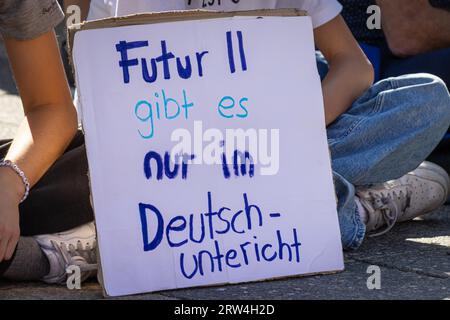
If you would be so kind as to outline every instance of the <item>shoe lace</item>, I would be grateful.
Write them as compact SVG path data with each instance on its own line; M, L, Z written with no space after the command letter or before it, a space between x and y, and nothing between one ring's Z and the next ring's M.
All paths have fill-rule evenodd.
M55 241L51 241L55 249L60 253L63 258L65 262L65 266L66 270L72 266L76 266L80 268L81 276L81 280L83 281L92 276L97 272L98 266L96 256L96 246L95 241L92 245L87 244L84 248L82 242L78 241L76 246L71 244L67 245L66 243L58 243Z
M388 193L372 191L368 193L369 197L365 197L358 194L362 206L366 209L370 223L371 221L376 226L380 226L386 223L386 228L378 232L370 234L369 237L375 237L383 235L390 231L396 223L401 213L405 211L410 205L410 201L412 193L408 190L405 192L402 190L398 191L392 191Z

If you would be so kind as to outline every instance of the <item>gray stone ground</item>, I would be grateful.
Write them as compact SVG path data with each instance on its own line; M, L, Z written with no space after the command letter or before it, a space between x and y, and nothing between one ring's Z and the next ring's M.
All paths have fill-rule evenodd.
M134 299L294 299L450 299L450 205L435 213L430 219L414 221L397 226L393 231L383 237L367 240L359 251L346 254L346 271L338 274L289 279L256 283L165 292L130 297ZM50 286L39 283L12 283L0 281L0 299L103 299L100 286L94 281L84 284L81 290L70 291L64 287ZM21 103L10 74L4 51L0 44L0 139L12 137L23 114L21 110ZM381 290L368 290L366 283L368 277L367 268L372 265L381 267Z

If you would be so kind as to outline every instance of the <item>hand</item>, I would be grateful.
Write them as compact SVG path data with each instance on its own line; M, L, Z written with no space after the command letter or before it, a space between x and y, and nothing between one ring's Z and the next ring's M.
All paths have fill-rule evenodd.
M13 255L20 236L19 215L19 205L21 198L20 194L21 190L20 187L21 179L9 168L2 168L0 170L0 262L11 259Z

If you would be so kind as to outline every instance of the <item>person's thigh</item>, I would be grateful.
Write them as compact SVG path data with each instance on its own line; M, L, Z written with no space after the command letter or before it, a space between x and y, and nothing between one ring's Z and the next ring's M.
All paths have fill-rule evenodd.
M323 81L328 73L329 69L329 65L326 59L320 51L316 51L316 62L318 70L319 75L322 81Z
M42 234L49 234L68 230L94 220L93 213L90 202L90 196L88 176L88 168L83 134L79 131L66 151L54 164L40 180L31 190L29 196L24 203L20 204L20 223L21 235L26 236L30 236ZM0 141L0 159L5 157L11 143L11 140Z
M355 186L380 183L401 177L408 172L415 169L432 152L444 135L450 123L450 96L444 83L437 77L425 73L386 79L375 84L327 129L332 158L333 169Z
M422 73L428 73L433 74L441 78L445 82L448 87L450 87L450 48L443 49L431 52L422 54L407 58L397 58L390 55L383 56L382 77L384 78L400 76L405 74Z

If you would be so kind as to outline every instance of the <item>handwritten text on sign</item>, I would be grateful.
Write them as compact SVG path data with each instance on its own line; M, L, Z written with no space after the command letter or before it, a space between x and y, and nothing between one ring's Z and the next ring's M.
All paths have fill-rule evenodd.
M324 121L320 84L315 65L311 23L308 17L255 19L246 17L157 24L82 31L76 34L74 56L82 110L105 288L110 295L115 295L230 282L237 282L342 269L342 255ZM264 166L275 162L274 170L264 171Z
M166 80L171 80L174 72L171 69L171 61L176 68L176 74L182 79L189 79L194 76L198 76L200 78L204 76L204 61L210 53L209 51L196 52L194 58L188 55L184 57L177 57L173 52L169 51L166 40L160 41L160 48L161 52L159 56L149 59L145 57L129 59L128 51L138 48L149 47L149 40L128 42L123 40L116 44L116 50L120 53L121 59L118 64L123 70L123 81L126 85L130 83L130 68L141 64L142 79L149 84L155 83L159 79L157 71L163 69L160 77ZM154 94L156 99L160 98L161 101L156 100L154 106L149 102L144 100L137 103L135 107L135 113L137 118L143 122L147 122L149 127L147 133L139 132L141 136L146 139L153 138L155 133L155 121L163 119L172 120L181 117L188 121L189 117L189 109L194 107L194 103L188 102L186 90L182 90L183 98L181 102L167 96L166 92L162 88L161 93L157 92ZM248 111L245 105L248 99L244 97L240 99L237 107L235 101L231 96L225 96L220 101L218 107L218 113L223 117L229 119L235 116L239 118L246 118L248 115ZM226 32L227 51L230 73L236 73L236 65L233 47L233 39L231 30ZM243 36L242 31L237 31L236 34L238 40L239 56L240 64L243 72L247 70L247 63L245 53ZM147 116L141 117L139 111L145 107ZM240 109L234 113L230 111L235 108Z
M250 204L246 193L243 194L243 209L233 213L230 208L223 206L217 210L213 208L212 193L208 192L208 210L195 219L193 213L187 218L182 215L173 217L167 224L160 210L151 204L139 203L144 247L144 251L156 250L165 236L170 247L181 247L190 242L200 244L207 238L214 241L214 251L204 250L193 256L193 271L186 271L185 260L185 253L180 253L180 268L183 276L190 279L198 273L204 276L205 263L209 266L211 272L222 272L225 267L237 268L249 264L251 259L258 262L264 260L268 262L278 259L300 262L300 245L297 229L293 228L292 233L293 238L292 243L284 242L281 230L276 231L277 245L257 243L257 237L253 236L254 243L247 241L239 245L239 250L231 249L222 254L219 243L215 238L221 235L244 234L256 227L263 227L263 213L257 205ZM130 84L130 67L141 65L142 79L148 83L155 83L158 79L158 68L163 70L163 80L170 80L173 75L170 62L173 60L176 67L176 74L183 79L191 79L194 68L199 78L204 76L204 66L203 62L209 51L195 52L195 60L188 56L182 58L169 51L166 40L162 40L160 44L161 54L147 61L147 57L129 59L129 51L136 48L149 47L149 41L121 41L115 45L121 57L119 64L123 71L123 84ZM167 97L164 88L161 92L162 110L159 101L155 102L155 110L149 101L139 101L135 107L135 114L139 120L148 122L150 128L148 135L138 131L143 139L154 138L154 121L163 119L171 120L180 116L187 120L189 119L189 109L194 107L194 103L189 103L184 89L182 103ZM181 179L188 179L188 163L195 158L195 154L182 154L181 165L177 163L172 167L168 150L164 156L151 150L144 158L144 172L147 179L155 178L160 181L164 175L169 179L177 178L181 168ZM254 176L254 165L250 152L243 150L235 150L234 159L234 169L236 176L247 174L247 160L249 164L248 173L250 178ZM228 119L235 117L225 110L234 108L234 98L227 96L221 99L218 106L218 115ZM231 74L236 72L232 33L228 31L226 35L228 61ZM247 70L247 64L242 31L237 31L240 64L243 72ZM158 223L153 236L149 235L147 217L149 213L154 214ZM247 118L248 111L244 104L249 98L242 98L239 102L240 113L234 114L240 118ZM226 154L222 154L224 178L229 179L231 175L228 167ZM246 228L240 229L235 223L243 216L246 222ZM148 117L141 118L138 112L145 105ZM152 176L151 161L156 162L157 172L156 177ZM272 213L269 217L280 217L281 213ZM169 112L169 103L175 111ZM193 68L192 60L197 62ZM151 64L151 72L148 71ZM159 97L158 92L155 97Z

